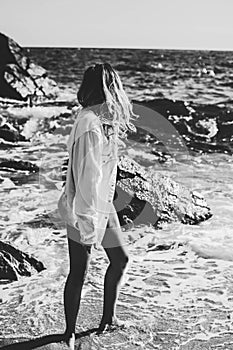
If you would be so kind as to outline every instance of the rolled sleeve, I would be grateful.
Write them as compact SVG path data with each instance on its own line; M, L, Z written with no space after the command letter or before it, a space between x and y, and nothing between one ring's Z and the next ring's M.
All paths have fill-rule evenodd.
M74 146L73 161L73 173L75 185L74 210L75 224L74 222L75 227L79 229L81 238L81 243L86 244L91 244L96 243L97 239L98 209L98 186L102 177L102 168L101 164L102 160L102 152L103 146L101 134L98 131L93 130L86 132L79 137Z

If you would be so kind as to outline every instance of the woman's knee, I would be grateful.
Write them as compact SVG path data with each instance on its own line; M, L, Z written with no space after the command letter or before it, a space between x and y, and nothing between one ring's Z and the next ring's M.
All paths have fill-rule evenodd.
M77 269L71 268L69 273L68 278L74 286L75 285L82 285L84 283L86 275L87 275L87 268L82 269L78 268Z
M129 261L129 256L126 254L121 255L123 254L120 255L115 257L115 259L110 260L111 264L115 270L116 269L122 271L126 268Z
M119 264L121 264L121 268L124 270L127 266L129 261L129 256L127 255L125 255L123 259L122 257L121 263Z

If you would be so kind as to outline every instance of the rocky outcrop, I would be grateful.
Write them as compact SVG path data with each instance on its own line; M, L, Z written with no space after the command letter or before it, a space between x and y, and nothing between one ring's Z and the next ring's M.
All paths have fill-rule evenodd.
M0 162L0 170L16 170L32 172L37 172L39 171L39 167L35 164L32 163L28 161L18 161L11 159L1 159Z
M203 197L199 193L191 191L180 184L174 181L169 177L156 172L152 170L147 170L126 155L121 155L119 160L118 167L116 192L114 204L116 208L121 225L127 224L131 222L135 224L140 223L150 223L156 227L160 227L161 224L165 222L179 221L185 224L197 224L205 220L209 219L212 215L211 211Z
M37 65L30 60L27 54L27 50L20 47L15 41L0 33L0 97L4 98L30 102L52 98L56 97L58 93L58 88L56 83L48 77L45 69Z
M39 261L33 257L15 248L9 244L0 241L0 280L4 280L13 281L18 280L18 276L31 276L35 272L39 272L45 269L44 265Z
M156 172L151 169L148 170L126 155L121 155L119 158L117 177L116 189L113 202L117 212L121 226L127 225L132 223L137 224L151 224L157 228L161 227L163 223L168 222L180 221L185 224L197 224L205 220L209 219L212 215L211 211L203 197L199 193L191 191L173 180L169 177ZM64 173L62 178L65 182L65 171L67 167L67 159L63 166Z

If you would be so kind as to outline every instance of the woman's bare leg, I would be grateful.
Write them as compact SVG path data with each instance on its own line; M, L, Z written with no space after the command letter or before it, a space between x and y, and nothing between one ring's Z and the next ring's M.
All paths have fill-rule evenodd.
M110 263L108 267L105 275L104 286L104 296L103 313L98 332L102 332L106 327L107 325L111 325L116 319L115 313L116 305L117 300L122 279L126 267L129 259L127 249L122 237L122 232L119 221L116 211L113 211L109 216L109 220L107 226L104 238L102 244L108 257Z
M85 246L74 241L69 238L68 239L69 252L70 262L70 271L66 281L64 292L64 306L66 325L65 337L68 343L69 340L75 332L75 326L80 304L81 293L90 258L91 250L91 246Z
M106 326L112 324L116 318L115 314L116 304L119 292L119 290L124 271L128 261L128 257L122 248L123 247L117 247L113 248L105 248L106 253L110 261L108 268L105 275L104 286L104 297L103 314L99 328L99 331L103 331Z

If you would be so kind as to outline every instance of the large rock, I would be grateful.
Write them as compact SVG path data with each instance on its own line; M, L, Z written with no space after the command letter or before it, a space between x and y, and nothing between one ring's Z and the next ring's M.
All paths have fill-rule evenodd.
M44 265L39 261L33 257L15 248L9 244L0 241L0 280L2 279L11 281L18 280L18 276L31 276L35 272L39 272L45 269Z
M170 177L154 171L152 169L148 170L126 155L121 155L119 158L117 177L116 189L113 202L117 212L121 226L133 224L151 224L157 228L161 227L163 223L168 222L180 221L185 224L197 224L205 220L209 219L212 215L211 211L203 197L197 191L193 192L171 179ZM68 160L65 160L63 169L64 171L62 179L65 181L65 174Z
M211 211L203 197L199 193L191 191L173 180L169 177L156 172L152 170L147 170L127 156L123 155L119 157L117 177L117 184L114 204L117 210L121 226L133 222L134 224L143 223L150 223L156 227L158 227L165 222L179 221L185 224L197 224L205 220L209 219L212 215Z
M58 93L58 88L56 83L48 77L45 69L33 63L27 56L27 50L20 47L15 41L1 33L0 34L0 97L10 99L25 101L40 101L51 98L55 98Z

